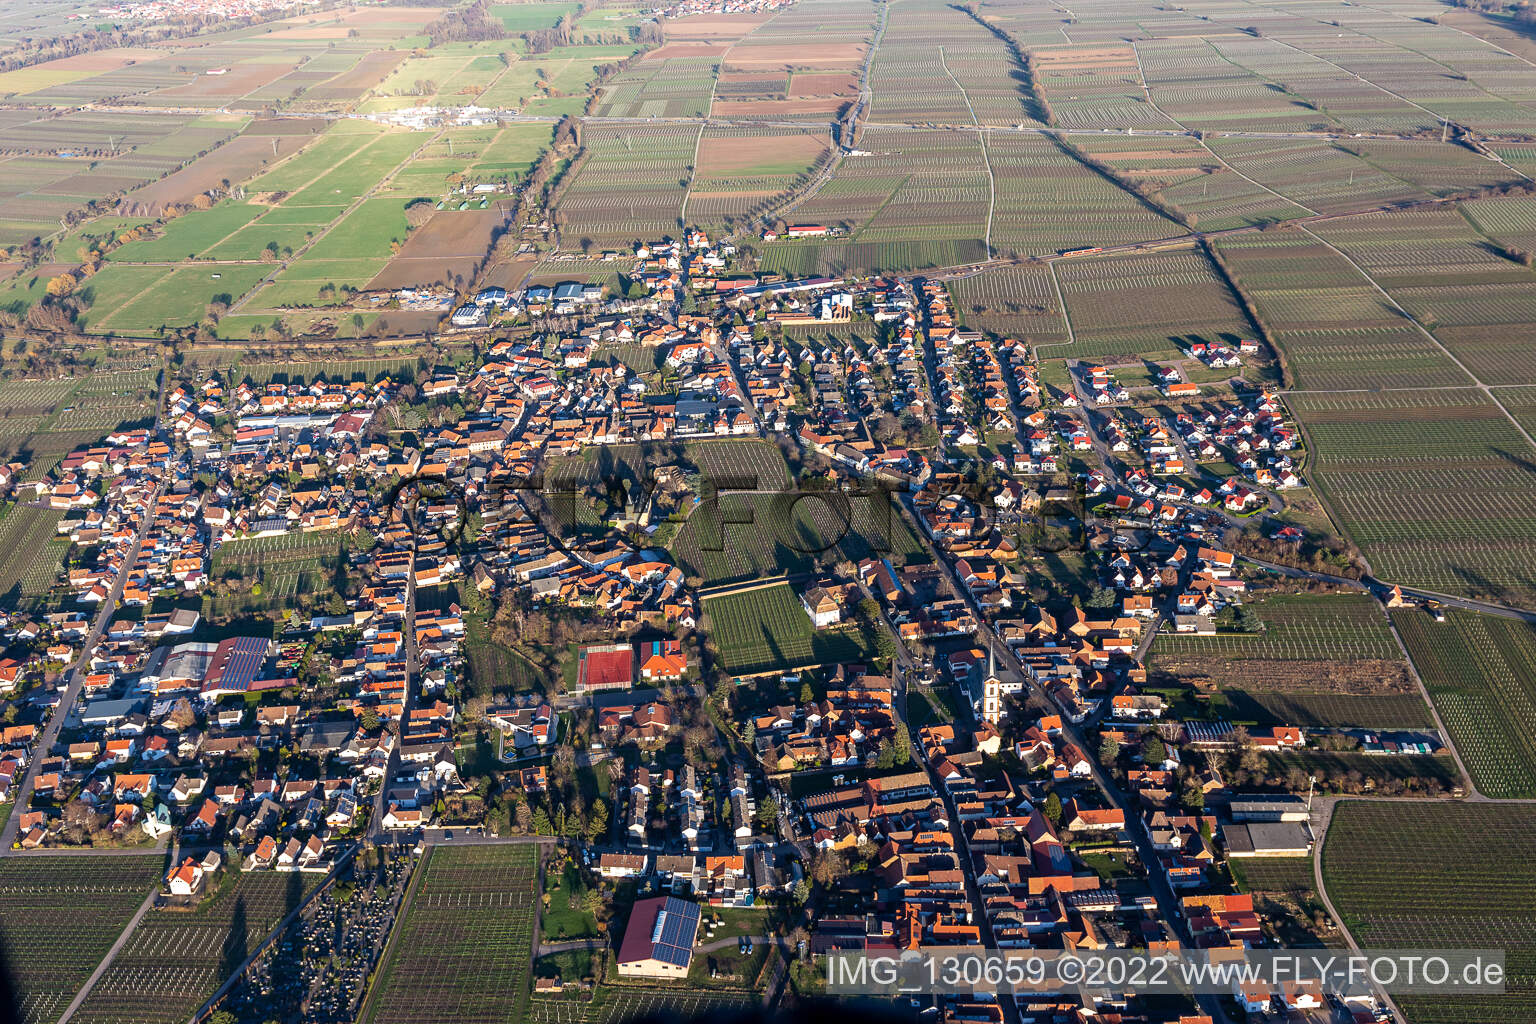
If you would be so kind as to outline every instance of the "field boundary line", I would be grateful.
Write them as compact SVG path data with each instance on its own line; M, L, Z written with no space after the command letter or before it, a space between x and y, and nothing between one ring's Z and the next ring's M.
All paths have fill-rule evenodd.
M1323 860L1329 826L1339 801L1335 799L1323 804L1320 810L1322 817L1321 835L1314 836L1314 848L1311 856L1315 889L1325 908L1350 950L1356 953L1360 952L1360 947L1328 894L1324 881ZM1401 1011L1386 990L1378 985L1372 985L1379 997L1391 1010L1395 1020L1404 1021L1408 1019Z
M135 913L129 920L95 969L75 995L59 1019L58 1024L66 1024L74 1016L136 930L146 913L152 908L159 894L159 887L157 883L150 886L150 890ZM176 859L173 855L169 860L174 864Z
M1184 123L1175 118L1160 107L1153 98L1146 78L1139 52L1135 40L1131 40L1130 45L1136 65L1139 79L1146 101L1155 111L1186 132L1190 130ZM1204 145L1203 141L1196 135L1197 141ZM1133 128L1130 134L1134 134Z
M245 974L250 967L304 911L318 896L336 881L338 870L352 859L361 844L355 843L333 862L330 870L316 887L303 896L294 907L286 912L256 945L241 964L226 977L213 994L196 1009L188 1020L188 1024L197 1024L235 985Z
M1305 56L1322 62L1334 68L1341 73L1364 83L1432 117L1437 124L1444 123L1447 119L1427 108L1381 85L1326 58L1303 49L1275 36L1266 36L1264 37ZM1376 39L1367 33L1361 32L1366 38Z
M1037 361L1039 349L1067 346L1075 349L1077 344L1075 334L1055 269L1055 261L1047 261L1047 266L1057 301L1061 311L1061 318L1067 332L1068 338L1067 342L1056 342L1043 345L1036 344Z
M995 202L996 185L987 144L987 132L983 130L967 92L958 80L948 65L943 46L939 45L937 49L942 67L965 101L978 137L989 181L989 205L984 240L987 260L992 259L993 253L990 240Z
M1478 789L1449 731L1442 720L1434 701L1389 611L1384 609L1389 630L1401 653L1412 677L1429 710L1433 722L1440 734L1442 741L1454 760L1466 792L1473 801L1480 801L1485 799Z
M413 162L427 147L435 143L449 129L445 126L434 133L378 179L320 231L313 235L287 259L281 262L229 307L226 315L238 313L259 293L290 267L302 260L305 254L319 243L370 199L390 184L401 169ZM364 152L380 140L388 137L393 133L385 132L357 151L356 155ZM310 184L324 176L331 168L316 177Z
M371 1020L376 996L387 980L387 970L399 936L403 930L406 915L412 907L426 874L435 846L428 843L423 856L414 864L412 877L400 901L384 947L381 951L368 983L367 991L357 1010L355 1021L364 1024Z
M1440 341L1438 337L1403 307L1351 257L1332 243L1314 233L1304 224L1299 227L1306 234L1343 258L1422 334L1436 346L1446 357L1468 376L1485 395L1504 415L1510 423L1536 452L1536 440L1493 393L1492 389L1478 377Z

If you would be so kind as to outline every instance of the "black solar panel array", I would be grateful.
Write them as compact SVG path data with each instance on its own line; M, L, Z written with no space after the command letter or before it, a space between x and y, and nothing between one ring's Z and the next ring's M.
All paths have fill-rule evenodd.
M653 955L655 959L681 967L689 964L692 943L697 933L701 914L697 905L674 897L668 897L659 912L653 932Z

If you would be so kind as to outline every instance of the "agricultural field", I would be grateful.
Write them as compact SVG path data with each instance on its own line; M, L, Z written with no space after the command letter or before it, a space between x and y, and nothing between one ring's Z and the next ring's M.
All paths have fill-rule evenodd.
M696 507L671 544L672 553L686 574L699 577L707 586L771 575L811 571L818 556L835 551L839 556L857 561L873 556L890 558L898 565L921 556L922 548L893 502L877 495L847 497L795 491L777 495L722 494L715 503Z
M795 207L796 221L828 225L846 232L842 237L777 242L764 247L763 265L786 273L855 272L876 268L907 269L960 263L985 258L991 194L986 158L976 135L933 131L916 132L870 126L862 131L858 145L869 155L846 158L834 175Z
M1154 641L1148 667L1153 673L1220 694L1242 716L1304 726L1387 728L1415 728L1429 725L1429 716L1378 602L1362 592L1321 595L1277 595L1252 603L1249 608L1263 625L1257 633L1226 632L1210 638L1165 633Z
M237 870L224 872L214 888L192 911L169 908L151 910L141 921L72 1019L88 1024L179 1024L187 1019L245 959L287 913L299 905L322 876L292 872L243 873Z
M681 56L658 59L658 51L638 61L600 86L596 114L617 117L703 117L708 114L719 64L714 56Z
M36 598L46 594L55 581L62 563L63 550L55 540L58 524L62 514L57 510L7 503L0 506L0 592L8 606L15 607L25 598Z
M1220 239L1213 247L1240 291L1247 296L1280 351L1288 382L1304 390L1470 386L1471 378L1430 339L1406 321L1399 310L1344 255L1309 233L1282 230Z
M66 217L78 217L87 204L120 193L126 193L173 172L241 132L249 121L242 116L212 114L197 118L188 115L69 112L7 127L7 158L0 161L0 245L10 245L58 233Z
M1501 251L1453 210L1441 207L1361 217L1319 225L1313 232L1346 255L1450 352L1480 382L1491 385L1528 384L1536 370L1536 361L1520 339L1536 322L1536 273Z
M215 551L209 576L215 585L205 599L205 615L228 616L237 612L291 607L300 594L328 595L332 590L339 559L343 557L349 542L336 530L231 540Z
M1438 712L1479 793L1495 798L1536 797L1536 742L1522 725L1536 715L1536 630L1523 622L1455 610L1447 610L1445 623L1437 623L1426 613L1407 608L1393 613L1393 619Z
M815 630L794 589L787 583L776 583L703 598L703 610L713 621L712 633L720 650L725 669L738 676L810 667L822 664L857 661L874 653L873 639L857 626L843 625Z
M1536 1015L1536 915L1529 838L1536 825L1536 809L1531 806L1433 802L1343 802L1335 810L1322 847L1323 883L1353 937L1363 948L1504 949L1509 990L1501 995L1398 996L1398 1002L1413 1024L1519 1024Z
M467 641L465 649L469 662L469 685L466 689L467 697L486 696L498 701L512 695L547 689L550 682L539 669L518 653L493 641Z
M728 1015L749 1010L761 1002L761 995L749 990L715 989L692 989L676 986L604 983L597 987L590 1001L580 1001L567 998L535 997L529 1004L527 1019L536 1024L621 1024L660 1017L694 1019L709 1014Z
M1339 944L1342 940L1335 935L1327 942L1320 941L1316 933L1313 914L1322 908L1316 893L1312 859L1308 857L1229 858L1228 864L1239 890L1253 896L1255 909L1268 924L1267 930L1287 946L1306 948Z
M0 453L8 459L26 447L27 439L46 422L72 391L75 383L71 377L47 380L11 380L0 383Z
M362 113L376 113L418 106L455 106L478 105L480 97L516 62L517 56L508 40L483 43L457 44L412 53L372 90L371 96L358 107Z
M1311 483L1380 578L1437 592L1529 604L1536 587L1529 570L1536 552L1536 535L1528 511L1536 486L1528 465L1536 449L1501 407L1473 389L1323 394L1297 393L1288 400L1307 437L1314 458Z
M469 847L434 847L428 855L393 934L390 948L375 978L364 1012L368 1021L486 1022L524 1019L531 991L531 945L537 911L539 846L522 844Z
M586 152L559 201L556 214L564 235L573 239L588 238L600 245L623 245L677 231L700 129L689 125L634 125L589 127L583 135Z
M871 67L870 82L873 94L871 122L1011 125L1038 122L1031 113L1029 100L1014 76L1019 67L1002 40L959 7L932 0L913 0L890 8L885 31Z
M1241 308L1202 249L1065 261L1050 266L1064 299L1073 342L1042 349L1042 356L1105 359L1118 355L1173 356L1192 343L1225 341L1228 345L1254 333Z
M544 116L577 115L585 112L588 96L600 68L636 54L637 46L631 43L616 44L610 41L601 45L577 45L556 47L545 53L533 54L521 53L477 99L480 105L501 109L515 108L526 114Z
M1238 173L1215 153L1205 140L1182 137L1161 137L1134 142L1120 137L1071 136L1070 145L1085 158L1105 166L1155 200L1161 207L1186 218L1191 225L1207 231L1279 222L1306 215L1309 210Z
M26 1024L50 1024L58 1019L74 994L79 991L142 902L159 884L163 857L157 855L127 857L8 857L0 860L0 918L11 927L4 928L8 968L18 1001L20 1020Z
M751 129L706 127L699 141L696 166L686 200L686 218L691 223L729 226L774 208L791 191L809 181L814 170L829 156L829 139L826 133L769 128Z

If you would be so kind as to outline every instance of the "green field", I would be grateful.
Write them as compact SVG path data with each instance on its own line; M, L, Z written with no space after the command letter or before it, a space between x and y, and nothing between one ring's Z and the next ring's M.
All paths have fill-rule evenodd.
M1536 741L1527 725L1536 719L1536 632L1528 623L1450 609L1443 624L1418 609L1403 609L1392 615L1412 658L1478 791L1489 797L1507 798L1536 796Z
M9 975L16 987L21 1021L32 1024L56 1021L140 905L159 883L163 859L157 854L129 857L7 857L0 861L0 916L10 927L4 928ZM25 922L25 937L11 929Z
M1354 938L1362 948L1504 949L1509 991L1502 995L1398 996L1412 1024L1523 1024L1536 1016L1536 899L1529 839L1536 827L1536 808L1520 805L1433 803L1365 803L1344 801L1336 809L1324 842L1322 860L1325 886Z
M815 630L795 591L787 584L778 584L734 594L704 598L703 611L711 619L714 638L728 672L745 675L866 659L874 655L873 639L856 626L842 625Z
M537 846L527 844L472 847L435 847L417 870L424 874L414 884L367 1003L368 1021L479 1021L523 1019L531 992L531 944L537 910Z

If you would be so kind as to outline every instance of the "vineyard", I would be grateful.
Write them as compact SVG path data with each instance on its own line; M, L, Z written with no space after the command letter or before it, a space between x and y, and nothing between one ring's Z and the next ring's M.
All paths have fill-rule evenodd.
M685 572L711 584L811 571L818 556L837 556L857 561L872 557L888 558L898 565L924 560L924 550L891 499L879 493L869 496L814 492L786 492L782 494L724 494L714 503L696 507L671 544L672 553Z
M57 540L57 525L61 517L60 511L13 504L0 506L0 593L9 597L34 598L45 595L56 580L68 544Z
M1430 718L1378 604L1366 594L1345 593L1329 595L1276 595L1250 606L1263 625L1258 633L1223 633L1211 638L1162 634L1155 640L1149 669L1199 687L1219 686L1237 715L1306 726L1360 726L1376 728L1413 728L1427 725Z
M0 931L7 933L6 953L10 977L16 987L21 1021L30 1024L52 1024L88 978L141 903L157 887L162 858L152 855L141 857L90 857L0 858Z
M1010 72L1017 66L1001 40L959 8L934 0L920 0L893 7L888 14L887 26L872 67L870 82L874 98L870 116L871 122L967 124L1013 124L1034 121L1024 101L1024 96Z
M1322 395L1293 394L1290 404L1306 432L1315 458L1311 481L1380 577L1429 590L1519 604L1530 602L1536 587L1530 568L1536 561L1536 539L1528 513L1536 488L1528 461L1536 454L1499 407L1475 390L1444 390Z
M723 1017L748 1010L761 1003L761 996L749 990L671 988L658 986L602 984L596 989L591 1000L584 1002L568 998L535 997L530 1003L527 1019L535 1024L623 1024L630 1021L663 1019L674 1020L690 1019L697 1020L718 1014Z
M844 625L815 630L793 589L787 584L779 584L703 599L704 612L711 618L714 639L727 670L739 676L825 664L855 662L874 655L873 640L857 627Z
M659 237L676 230L699 129L691 125L635 125L593 127L584 133L585 156L574 169L575 175L559 200L558 215L564 234L574 239L587 237L602 245L631 243L637 238Z
M232 590L228 593L208 595L205 599L212 613L225 616L244 611L287 606L299 593L322 593L332 586L338 559L343 556L348 542L339 531L318 531L310 533L297 532L229 541L216 551L212 560L211 577Z
M600 87L600 98L595 113L603 116L626 117L702 117L708 114L718 63L713 57L675 57L668 59L647 59L639 61Z
M1529 726L1536 721L1536 630L1521 621L1450 610L1443 624L1414 609L1395 612L1393 619L1477 790L1486 796L1498 798L1536 797L1536 741Z
M1536 890L1529 837L1536 831L1536 806L1426 802L1390 803L1343 802L1336 808L1323 845L1322 860L1325 886L1357 943L1363 948L1504 949L1509 991L1501 995L1401 996L1398 1001L1413 1024L1524 1024L1536 1017Z
M483 696L503 699L508 695L546 689L551 684L538 669L518 653L492 641L468 641L464 646L469 662L469 684L466 688L466 697Z
M296 873L248 873L226 872L194 910L160 909L147 913L72 1019L83 1024L181 1024L246 958L272 929L319 881L321 876Z
M1049 268L1027 265L1004 267L955 281L951 286L956 309L969 327L1003 336L1014 337L1031 344L1049 346L1067 342L1067 332Z
M1118 256L1065 262L1055 269L1076 342L1075 346L1049 348L1050 357L1078 356L1092 358L1138 354L1169 355L1193 342L1234 341L1252 332L1229 289L1219 281L1208 258L1197 249L1144 255Z
M380 967L368 1004L370 1021L475 1022L519 1021L526 1019L531 987L531 946L537 910L538 847L533 844L500 844L485 846L432 848L393 937L386 962Z
M1305 389L1337 389L1446 386L1471 384L1470 379L1429 340L1412 328L1347 260L1314 238L1297 232L1270 232L1224 239L1215 244L1237 285L1252 302L1284 355L1296 386Z

